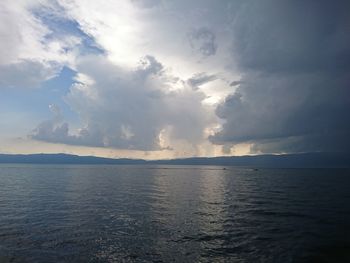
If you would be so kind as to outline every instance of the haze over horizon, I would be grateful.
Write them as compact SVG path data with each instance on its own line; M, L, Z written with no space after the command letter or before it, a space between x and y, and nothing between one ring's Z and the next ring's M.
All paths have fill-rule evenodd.
M235 0L213 1L127 0L123 1L61 0L34 0L20 1L2 0L0 7L0 153L65 153L119 158L123 157L149 159L255 154L317 152L349 152L350 116L350 1L340 1Z

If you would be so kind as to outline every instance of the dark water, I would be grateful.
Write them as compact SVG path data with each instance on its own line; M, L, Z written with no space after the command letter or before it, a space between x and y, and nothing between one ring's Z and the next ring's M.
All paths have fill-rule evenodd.
M348 170L276 169L263 169L256 171L251 169L214 167L98 166L0 165L0 262L283 262L350 262L350 174Z

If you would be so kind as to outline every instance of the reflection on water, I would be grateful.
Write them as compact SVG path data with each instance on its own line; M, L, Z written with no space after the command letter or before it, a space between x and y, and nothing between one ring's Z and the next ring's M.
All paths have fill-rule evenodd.
M70 166L0 165L0 262L236 262L317 262L321 259L327 262L349 260L350 179L348 170L258 170L214 167L142 166Z
M220 255L221 249L225 249L226 246L225 242L227 233L224 228L225 221L227 220L227 201L225 200L226 194L226 181L225 183L226 176L224 173L213 170L202 170L200 178L200 194L199 196L201 205L199 206L197 211L199 223L199 231L193 237L201 243L202 253L202 260L211 256Z

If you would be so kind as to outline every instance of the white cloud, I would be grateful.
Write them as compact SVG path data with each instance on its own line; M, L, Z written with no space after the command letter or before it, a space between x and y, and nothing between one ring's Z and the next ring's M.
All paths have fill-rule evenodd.
M208 3L197 2L194 6L190 7L188 2L182 1L119 1L117 5L113 0L98 1L90 0L77 0L73 1L59 0L60 4L65 8L67 15L78 23L82 31L94 38L96 42L106 53L108 59L119 66L132 68L144 55L152 55L161 61L167 67L171 68L176 75L184 79L189 78L196 72L219 73L231 77L233 70L227 71L227 66L232 63L226 54L229 49L227 29L221 22L226 21L226 17L217 11L225 11L226 4L220 5L211 3L214 12L207 7L203 11L203 6ZM143 8L144 5L153 7L151 8Z
M213 106L228 93L233 91L229 84L235 79L232 69L228 69L230 62L225 54L229 48L227 44L225 30L220 23L215 22L208 26L208 19L214 21L221 18L220 14L205 17L201 15L209 12L200 6L190 9L186 3L175 4L170 1L122 1L117 4L113 1L59 0L58 2L65 12L64 16L77 22L81 30L92 38L100 49L104 51L104 55L81 57L75 68L77 72L76 82L71 88L66 100L72 110L78 114L81 120L81 128L78 132L70 130L68 124L47 121L40 124L32 136L36 139L71 144L128 149L156 150L190 146L185 152L197 151L217 124Z
M205 97L204 93L194 89L183 81L173 76L153 57L147 56L142 60L138 67L131 70L118 67L102 56L91 56L82 59L78 64L77 68L84 78L80 77L78 82L73 85L66 99L70 107L79 114L82 121L82 126L77 135L70 131L67 124L52 120L41 123L32 134L32 138L42 140L61 143L125 149L150 150L158 150L162 148L176 148L175 141L182 140L193 146L203 143L207 136L203 131L216 121L211 107L203 105L202 101ZM173 85L180 85L181 88L173 88Z
M0 87L38 87L40 83L57 75L61 68L65 64L72 63L74 55L70 50L79 43L79 39L69 36L62 38L49 37L52 32L35 14L35 11L40 12L48 9L51 3L43 0L17 1L5 0L0 2L0 36L1 40L0 45Z

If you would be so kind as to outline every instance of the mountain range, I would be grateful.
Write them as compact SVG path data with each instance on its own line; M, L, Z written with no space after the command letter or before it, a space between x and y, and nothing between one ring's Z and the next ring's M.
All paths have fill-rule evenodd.
M309 153L289 154L275 155L271 154L265 155L227 156L215 157L196 157L176 159L156 160L131 159L125 158L116 159L91 156L82 156L66 154L7 154L0 154L0 163L35 164L88 164L97 165L101 164L116 165L202 165L225 166L255 167L258 168L350 168L350 153Z

